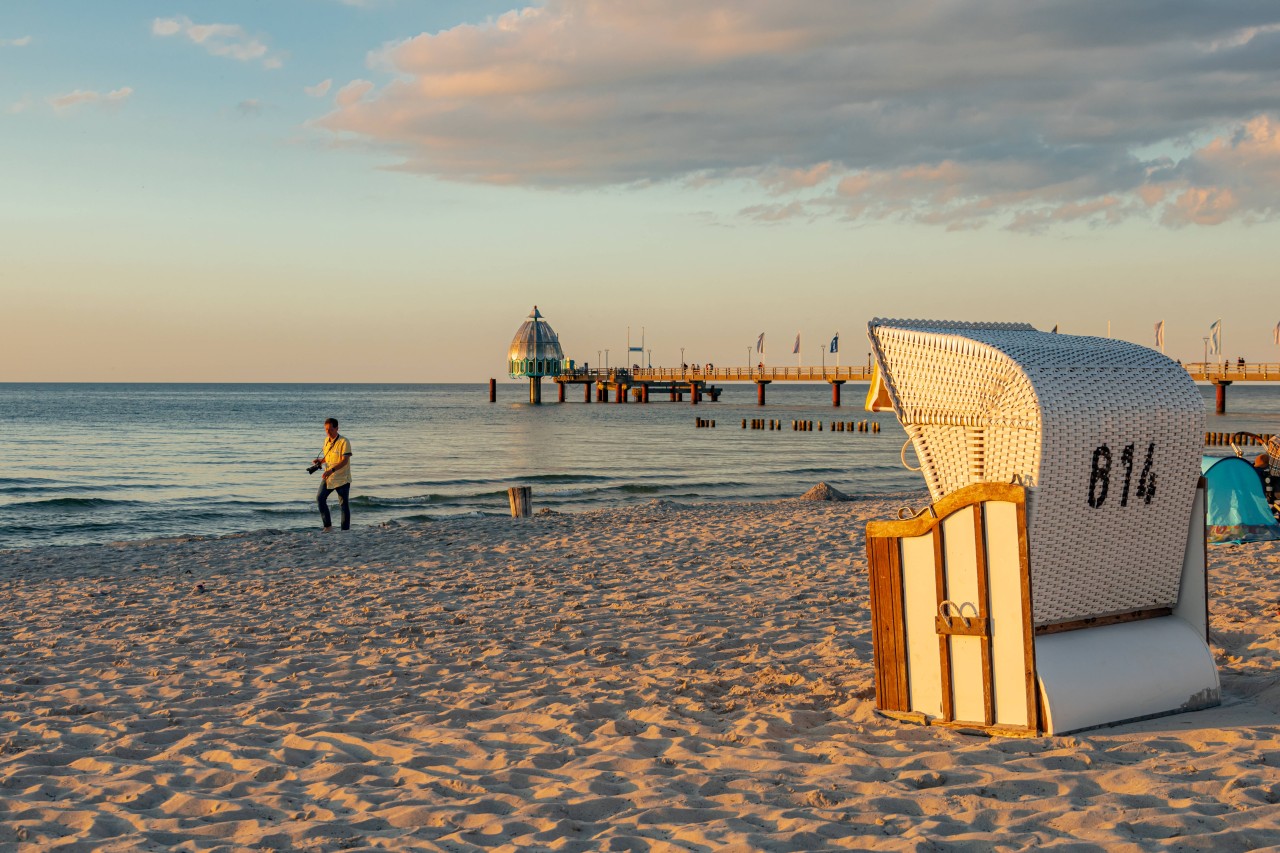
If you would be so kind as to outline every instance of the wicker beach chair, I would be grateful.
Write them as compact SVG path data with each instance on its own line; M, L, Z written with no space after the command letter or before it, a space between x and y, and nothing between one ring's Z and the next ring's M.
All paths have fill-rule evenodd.
M1199 466L1204 417L1202 401L1186 371L1155 351L1117 340L1042 333L1024 324L983 324L876 319L868 326L878 372L868 397L868 409L894 411L907 433L934 502L917 517L869 524L866 537L871 575L878 708L885 713L925 722L1016 733L1058 733L1218 703L1218 677L1206 641L1204 495Z

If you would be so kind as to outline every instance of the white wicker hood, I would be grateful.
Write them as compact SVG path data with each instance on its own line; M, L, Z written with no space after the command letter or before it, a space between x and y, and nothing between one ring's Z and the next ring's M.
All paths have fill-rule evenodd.
M1180 366L1156 351L1120 340L1039 332L1026 324L989 324L875 318L868 327L883 390L913 444L933 499L977 482L1018 482L1028 487L1028 526L1035 622L1036 626L1175 605L1177 601L1188 521L1198 477L1204 426L1204 404L1193 382Z

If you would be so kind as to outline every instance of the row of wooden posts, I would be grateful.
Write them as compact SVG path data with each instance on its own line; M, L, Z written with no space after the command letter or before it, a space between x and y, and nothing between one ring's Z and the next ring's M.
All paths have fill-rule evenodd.
M1249 433L1206 432L1204 442L1206 446L1227 446L1233 443L1237 445L1249 445L1269 442L1274 436L1270 434L1263 434L1259 437Z
M717 422L713 419L695 418L695 428L715 428Z
M861 420L863 421L832 421L829 425L829 432L853 432L880 433L880 423L873 421ZM742 419L742 429L777 431L784 429L782 420L766 419ZM792 431L824 431L823 421L804 420L792 420L791 425Z

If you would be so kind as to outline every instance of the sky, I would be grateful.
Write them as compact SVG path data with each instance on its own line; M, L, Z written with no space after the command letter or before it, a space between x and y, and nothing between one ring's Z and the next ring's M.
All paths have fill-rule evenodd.
M1211 322L1222 319L1224 357L1279 363L1280 5L1271 0L982 0L705 0L550 0L525 6L481 0L226 0L222 2L53 0L6 3L0 11L0 292L7 320L0 342L0 381L470 382L505 376L507 345L535 303L557 332L569 357L597 364L643 336L653 365L755 363L750 347L765 332L767 362L781 365L817 363L837 331L846 364L865 361L865 324L874 317L1009 321L1154 345L1154 323L1164 320L1167 354L1198 362Z

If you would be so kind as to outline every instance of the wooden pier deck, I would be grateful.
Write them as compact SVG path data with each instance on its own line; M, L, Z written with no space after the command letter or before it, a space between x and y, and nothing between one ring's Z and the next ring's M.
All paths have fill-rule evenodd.
M774 382L831 383L833 406L841 406L840 391L842 385L851 381L869 381L873 373L865 366L833 367L745 367L619 368L576 370L550 377L559 387L559 402L565 401L567 385L584 385L584 402L590 402L594 386L596 401L628 402L629 396L638 402L649 402L653 395L667 394L671 401L682 401L687 394L691 403L696 404L704 398L716 403L723 389L716 383L749 382L757 384L757 404L765 405L765 387Z

